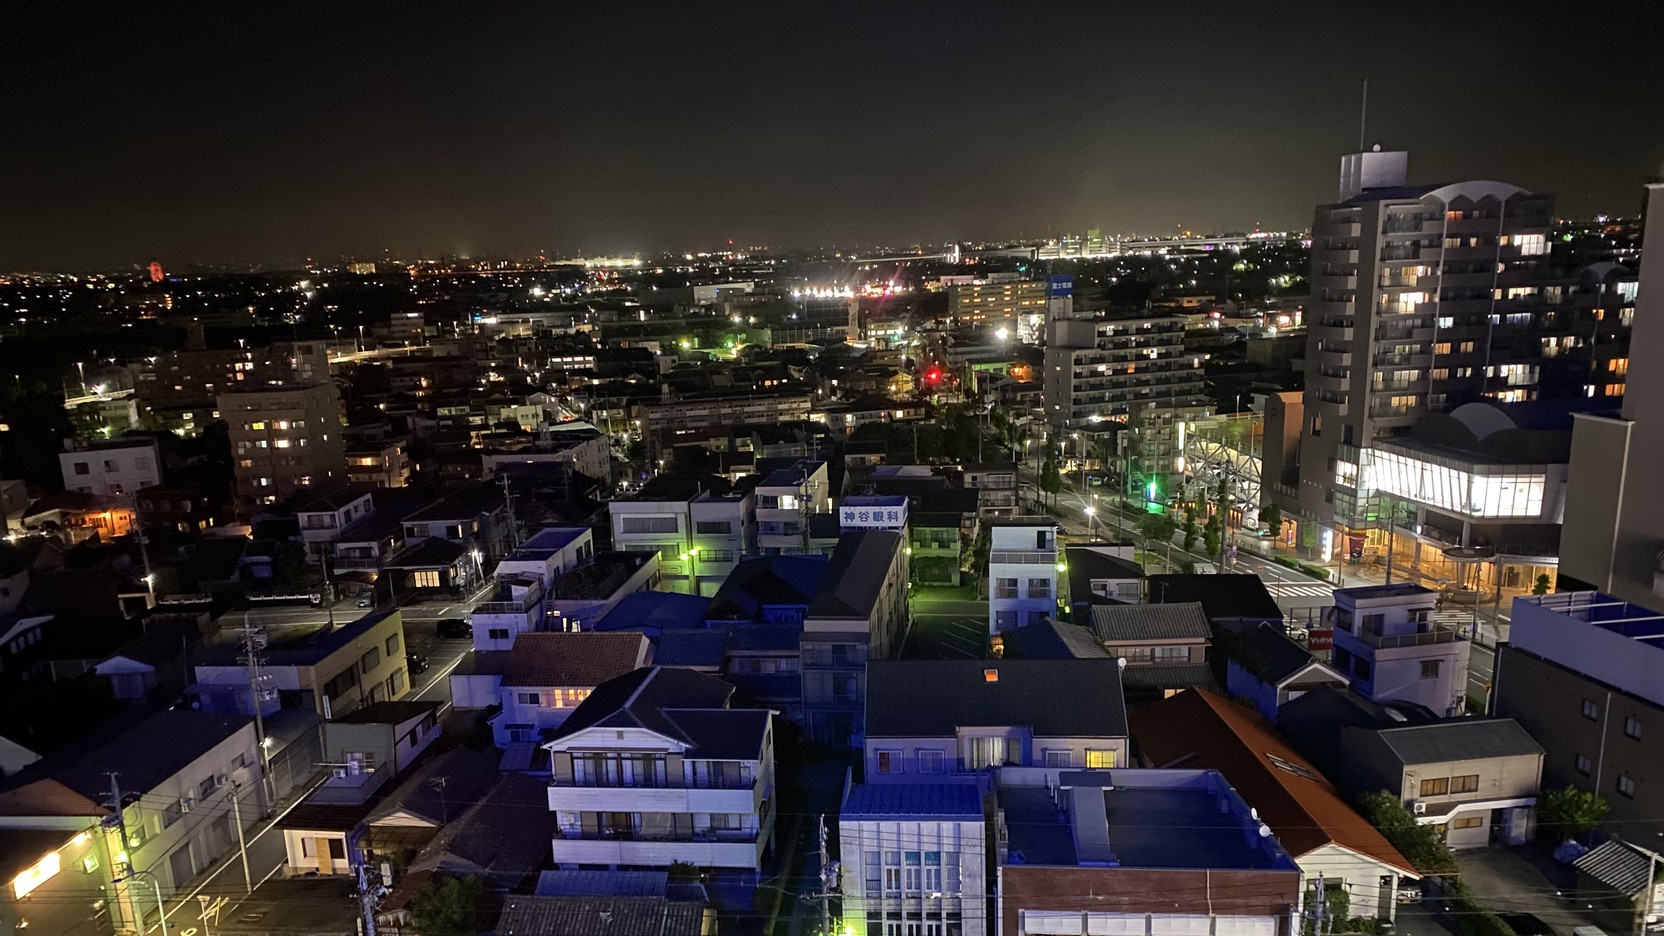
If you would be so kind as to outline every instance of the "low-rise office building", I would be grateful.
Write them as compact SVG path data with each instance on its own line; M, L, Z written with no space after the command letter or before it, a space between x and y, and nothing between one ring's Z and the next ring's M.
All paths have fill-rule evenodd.
M989 633L994 634L1039 622L1057 612L1059 567L1057 541L1058 523L1051 517L1013 517L987 518L990 530L989 583Z
M1332 658L1337 670L1347 673L1355 690L1376 702L1399 701L1422 705L1441 715L1458 715L1466 711L1470 642L1457 630L1431 620L1439 593L1412 583L1336 589L1334 593Z
M898 928L911 924L923 932L984 936L995 931L988 926L986 874L988 834L981 792L974 781L909 784L865 784L846 787L838 820L841 887L845 927L859 928L864 920L866 933L884 932L887 924Z
M270 641L261 653L258 696L251 695L249 668L240 645L223 645L209 650L194 668L196 683L190 692L208 712L251 715L257 707L266 714L282 709L313 710L327 718L347 714L360 706L403 699L410 689L401 611L394 609L372 612L352 622L287 639Z

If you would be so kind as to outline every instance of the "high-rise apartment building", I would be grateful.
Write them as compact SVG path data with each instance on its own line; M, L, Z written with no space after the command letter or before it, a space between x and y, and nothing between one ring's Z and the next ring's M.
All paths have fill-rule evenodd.
M1546 343L1545 326L1558 327L1571 313L1562 311L1564 286L1548 267L1553 198L1493 180L1407 186L1407 153L1374 151L1343 158L1339 201L1318 207L1312 230L1311 304L1307 312L1308 348L1298 507L1302 515L1341 534L1373 528L1378 508L1372 461L1374 441L1402 433L1426 411L1442 412L1480 398L1513 403L1537 398Z
M245 505L273 504L303 486L344 479L346 472L343 410L337 389L331 382L256 387L219 394L218 411L228 425L238 497Z
M1126 424L1136 432L1121 453L1138 458L1134 473L1167 478L1183 473L1180 424L1210 415L1211 405L1204 394L1203 357L1184 349L1185 319L1181 316L1138 316L1085 319L1054 319L1048 322L1043 384L1047 424L1064 436L1107 432L1109 422ZM1094 441L1079 454L1098 449ZM1064 444L1062 454L1072 454L1073 448Z

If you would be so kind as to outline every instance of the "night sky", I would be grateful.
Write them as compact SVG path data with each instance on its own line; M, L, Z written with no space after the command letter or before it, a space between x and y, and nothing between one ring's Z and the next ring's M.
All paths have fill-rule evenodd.
M1306 227L1314 204L1333 197L1338 156L1357 145L1360 81L1370 77L1369 141L1410 150L1412 182L1492 177L1558 195L1560 214L1635 213L1644 179L1664 171L1664 70L1655 59L1664 29L1664 3L1099 3L1072 5L953 3L717 5L566 3L448 5L238 3L175 14L168 3L112 5L108 16L66 3L0 12L0 270L115 267L159 260L284 263L381 252L482 255L706 249L735 245L892 244L1055 234L1092 228L1153 233Z

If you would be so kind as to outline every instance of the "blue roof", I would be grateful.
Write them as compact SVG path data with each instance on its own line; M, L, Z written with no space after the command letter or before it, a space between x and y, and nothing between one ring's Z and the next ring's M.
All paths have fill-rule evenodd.
M569 545L590 530L586 527L550 527L539 531L512 552L511 557L522 558L541 553L553 553Z
M728 635L724 630L673 630L663 634L658 640L653 660L656 665L690 667L720 667L726 655Z
M592 629L598 631L637 630L651 634L673 629L703 628L711 599L682 593L653 591L642 591L628 594L607 614L594 624Z
M848 790L839 817L846 820L855 819L925 816L962 818L981 821L984 817L980 792L976 782L955 783L855 785Z

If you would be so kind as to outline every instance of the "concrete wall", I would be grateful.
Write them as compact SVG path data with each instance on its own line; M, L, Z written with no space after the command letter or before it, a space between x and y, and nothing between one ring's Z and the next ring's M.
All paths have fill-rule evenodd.
M844 918L855 932L862 932L868 915L918 910L924 893L942 893L941 899L925 901L931 908L924 920L945 921L947 913L958 913L964 936L986 936L993 932L986 917L986 828L983 821L946 820L899 817L879 819L840 820L838 828ZM919 889L907 890L908 880L903 873L901 890L887 890L884 870L888 857L903 857L910 852L919 852ZM940 855L941 880L936 888L924 875L924 854ZM869 879L869 867L875 874Z

